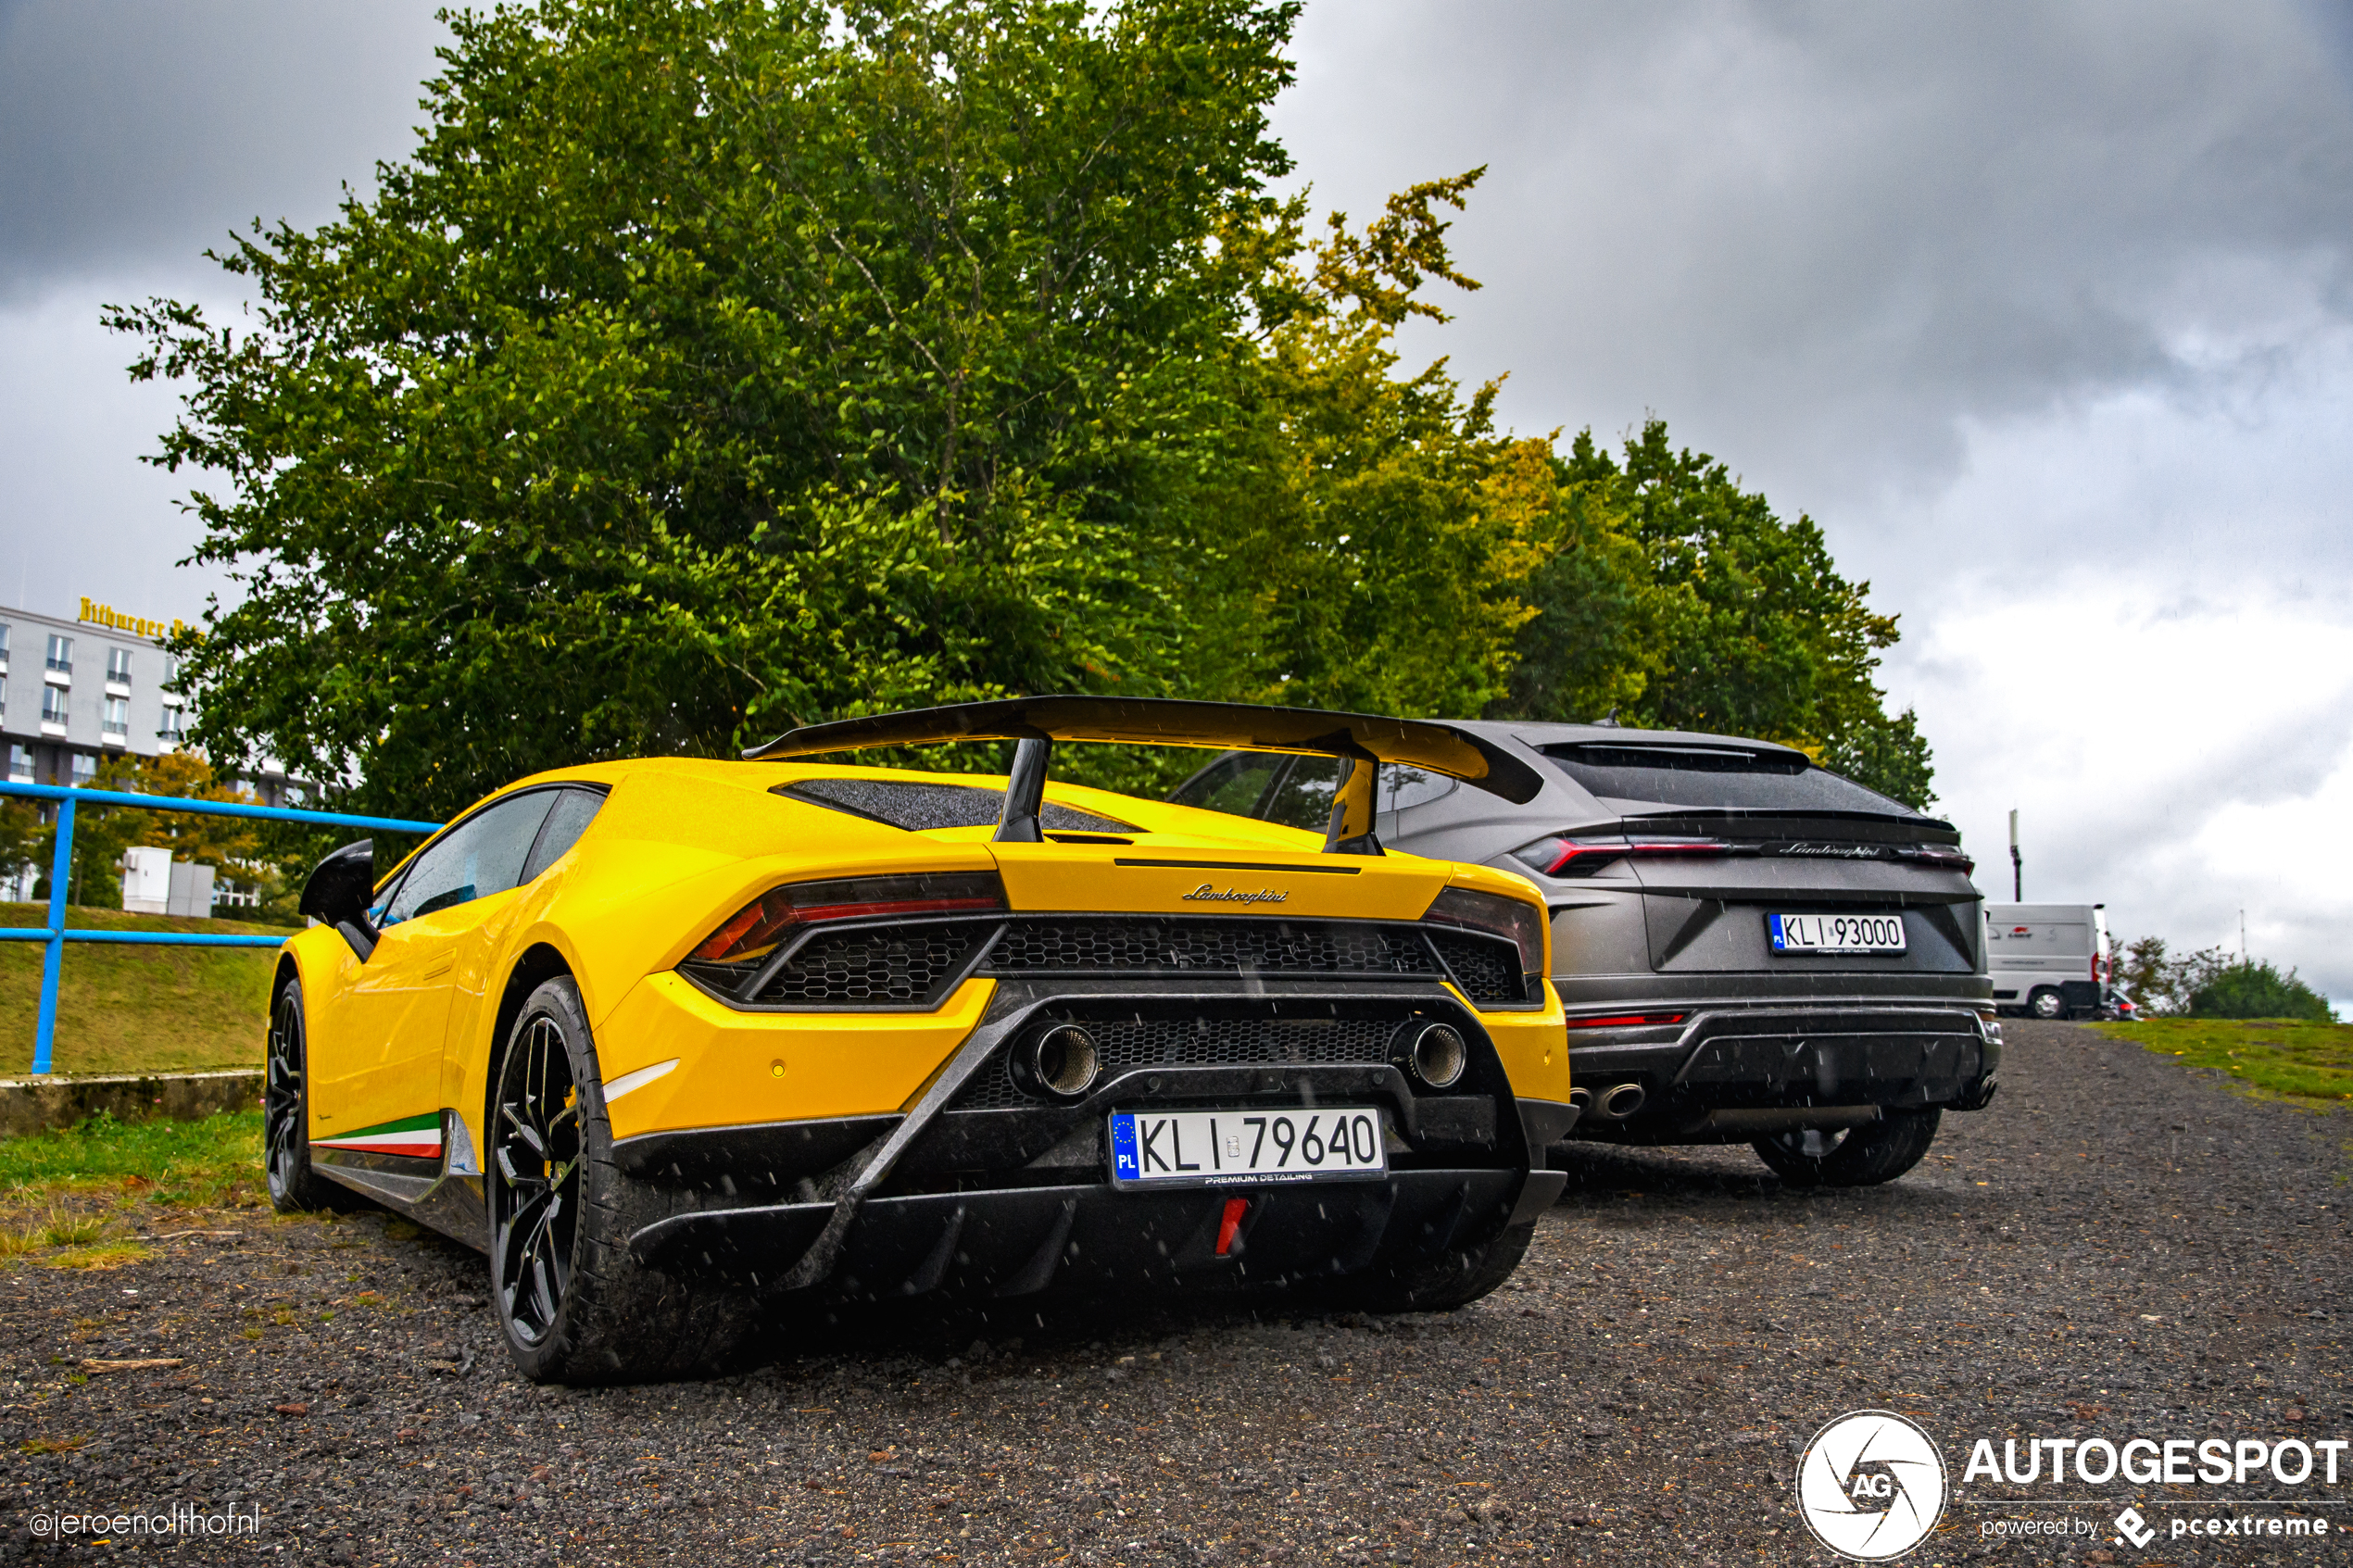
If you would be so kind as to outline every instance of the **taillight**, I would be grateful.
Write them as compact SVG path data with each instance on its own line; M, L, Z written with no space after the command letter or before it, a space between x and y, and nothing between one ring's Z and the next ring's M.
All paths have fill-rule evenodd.
M1648 1013L1578 1018L1567 1019L1567 1027L1571 1030L1610 1027L1661 1026L1680 1024L1687 1015L1680 1012Z
M1543 875L1565 878L1590 876L1618 859L1724 856L1737 853L1740 847L1718 839L1701 837L1582 837L1550 836L1511 851L1513 857Z
M1906 862L1940 869L1956 870L1965 876L1974 872L1974 859L1956 847L1931 846L1922 846L1896 850L1898 858Z
M1533 980L1543 973L1545 916L1540 908L1508 897L1458 888L1449 888L1439 894L1423 918L1427 921L1511 939L1518 950L1523 974Z
M724 962L739 960L776 946L797 927L820 922L875 917L904 917L1003 910L1007 906L1000 879L995 872L934 872L830 880L787 884L771 889L736 913L691 953L691 960Z

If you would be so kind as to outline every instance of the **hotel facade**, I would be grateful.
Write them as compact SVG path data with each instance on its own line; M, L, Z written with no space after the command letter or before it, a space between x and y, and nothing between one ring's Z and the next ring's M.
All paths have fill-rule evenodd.
M76 787L94 785L102 759L116 756L156 757L183 746L193 709L178 689L178 660L162 646L176 625L124 615L104 604L83 598L72 621L0 606L0 761L9 781ZM291 790L282 771L269 767L238 780L266 805L299 804L299 785ZM0 896L28 897L26 889L0 884ZM33 872L27 872L20 880L30 886ZM54 812L43 802L44 820Z

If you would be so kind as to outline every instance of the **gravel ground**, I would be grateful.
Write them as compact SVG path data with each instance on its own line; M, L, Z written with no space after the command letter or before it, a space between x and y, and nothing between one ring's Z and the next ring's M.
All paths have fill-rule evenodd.
M2339 1499L2301 1512L2353 1527L2353 1455L2335 1487L2025 1487L1960 1480L1974 1440L2086 1436L2353 1437L2346 1352L2352 1122L2252 1101L2131 1045L2063 1026L2017 1023L1996 1108L1950 1121L1924 1167L1891 1187L1842 1194L1784 1191L1743 1148L1585 1154L1519 1274L1495 1297L1457 1313L1392 1319L1137 1315L1085 1307L993 1322L862 1325L856 1339L791 1346L766 1370L713 1382L576 1394L534 1389L510 1373L484 1306L480 1259L384 1217L277 1222L245 1210L195 1215L143 1262L99 1273L18 1266L0 1274L1 1562L59 1550L31 1532L36 1510L245 1509L260 1523L246 1537L69 1549L174 1551L185 1561L528 1564L921 1562L1122 1563L1827 1562L1790 1502L1796 1454L1821 1422L1859 1406L1909 1411L1942 1445L1957 1496L1913 1562L2305 1562L2344 1554L2346 1541L2158 1539L2136 1552L2107 1524L2128 1499L2151 1519L2280 1515L2279 1495ZM1987 1520L2079 1516L2098 1533L2064 1541L1988 1538ZM183 1363L79 1375L83 1358ZM2092 1504L1988 1504L2038 1494Z

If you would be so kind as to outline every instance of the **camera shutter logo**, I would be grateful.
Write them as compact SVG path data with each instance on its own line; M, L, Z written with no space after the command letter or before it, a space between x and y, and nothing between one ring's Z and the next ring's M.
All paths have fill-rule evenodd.
M1895 1412L1867 1410L1843 1414L1818 1431L1803 1453L1797 1481L1798 1510L1813 1535L1834 1552L1861 1562L1892 1559L1912 1549L1932 1531L1945 1508L1947 1475L1937 1446L1919 1426Z

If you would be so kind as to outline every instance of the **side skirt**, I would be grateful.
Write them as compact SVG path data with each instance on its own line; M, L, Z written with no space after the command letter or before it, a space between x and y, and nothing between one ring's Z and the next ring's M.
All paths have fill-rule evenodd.
M463 1123L454 1110L444 1111L310 1144L312 1165L322 1174L404 1215L479 1251L488 1251L486 1200L480 1165Z

